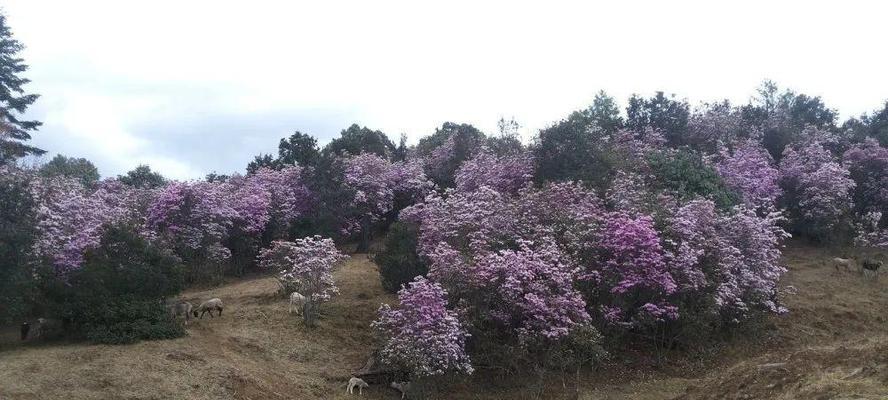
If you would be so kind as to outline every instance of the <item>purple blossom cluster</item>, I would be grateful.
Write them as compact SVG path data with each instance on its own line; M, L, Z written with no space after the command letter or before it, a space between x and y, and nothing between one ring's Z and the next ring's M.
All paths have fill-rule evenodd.
M853 208L852 193L856 186L855 180L851 179L849 169L833 159L832 153L818 140L810 140L787 147L780 165L780 185L787 194L784 198L784 202L794 218L799 230L805 231L815 236L826 236L841 225Z
M633 217L621 212L607 214L598 238L598 261L586 266L585 278L597 284L597 298L609 312L608 322L623 324L630 326L639 311L654 316L658 320L678 318L677 307L667 301L677 288L676 282L667 266L665 253L661 245L660 237L653 224L653 219L648 216Z
M230 256L230 252L225 250L222 242L227 236L235 219L240 216L232 206L220 185L206 182L172 182L158 191L157 195L148 209L146 221L149 227L157 232L162 239L168 243L182 255L187 251L203 251L206 258L212 261L222 261Z
M567 336L572 328L589 320L582 295L574 286L578 270L552 241L535 245L530 242L520 242L518 250L505 249L478 257L471 273L476 285L474 289L482 298L484 314L515 333L520 343L524 343L542 340L554 340Z
M465 343L469 335L458 318L455 312L447 309L447 292L438 284L419 277L398 292L399 307L393 308L384 303L379 310L379 318L371 325L384 340L380 355L384 362L412 372L415 378L420 378L453 372L470 374L474 371L465 349Z
M721 158L715 167L728 187L741 195L743 204L755 208L761 207L766 208L773 207L777 199L781 194L781 190L778 184L779 172L773 165L773 161L767 150L756 141L748 140L737 144L731 153L724 148L721 153Z
M853 146L846 151L843 156L845 166L849 169L850 175L856 184L852 194L856 213L856 241L858 245L864 246L888 248L888 219L883 217L888 211L888 148L882 147L875 139L869 139L861 143Z
M114 179L101 180L95 188L86 188L78 181L62 178L37 178L32 181L32 193L38 201L37 223L38 237L33 250L36 255L48 258L60 273L80 267L85 251L97 247L105 229L111 225L125 223L138 230L144 238L154 241L160 241L172 248L181 258L189 260L201 259L217 262L230 258L231 250L224 245L235 231L254 237L262 235L271 222L278 221L284 224L308 211L312 203L311 193L303 182L302 169L294 166L280 170L262 169L248 176L235 176L223 182L172 182L162 188L148 189L128 186Z
M456 172L455 179L457 191L466 192L474 191L483 186L488 187L499 192L513 194L529 183L533 176L534 164L532 156L528 153L522 153L498 157L494 154L486 150L480 152L472 158L464 162Z
M342 159L343 167L344 186L354 191L352 205L360 215L360 220L374 222L393 209L396 194L401 193L410 198L417 200L421 199L434 188L434 184L426 178L422 164L415 160L397 162L393 163L384 158L372 153L361 153L363 154ZM363 229L370 229L364 224L351 221L344 230L348 233L356 233Z
M98 247L104 230L112 224L128 222L135 224L141 223L139 210L141 197L145 194L143 190L130 188L112 180L102 182L95 191L88 190L77 180L61 178L32 179L32 195L38 200L37 217L37 227L38 237L34 244L34 254L48 259L54 265L58 272L63 274L80 266L86 251Z
M314 302L322 302L330 299L339 292L332 275L334 266L348 257L338 251L332 239L314 236L292 241L274 241L270 247L261 250L258 259L260 267L272 271L276 271L279 275L279 279L289 288L296 290Z
M457 305L464 323L473 329L489 329L494 322L499 336L528 346L565 337L573 328L592 322L614 329L645 329L648 325L679 322L688 299L699 305L701 297L709 297L715 308L703 312L722 314L728 321L741 321L755 311L783 312L777 298L777 283L785 270L779 263L781 242L789 236L780 227L782 214L765 210L763 217L747 206L719 212L711 200L696 200L683 204L671 199L660 203L661 210L654 215L647 211L654 195L639 178L635 186L640 195L618 194L606 202L581 185L569 182L548 184L540 188L528 186L506 192L484 185L466 185L428 196L424 202L401 211L401 219L419 225L419 253L429 261L428 279L444 287ZM773 199L773 192L750 199ZM735 160L725 165L753 165ZM762 153L748 151L767 163ZM765 175L776 181L774 170ZM750 176L739 176L744 180L755 180ZM634 139L626 142L645 143Z
M786 270L780 265L781 243L790 236L779 226L784 218L781 213L772 211L761 217L751 208L741 207L729 213L717 213L714 202L707 200L694 200L681 207L670 220L666 243L670 250L669 261L673 275L677 279L679 295L695 295L703 289L714 288L717 311L732 321L743 319L753 310L765 310L771 312L783 311L776 298L778 281Z

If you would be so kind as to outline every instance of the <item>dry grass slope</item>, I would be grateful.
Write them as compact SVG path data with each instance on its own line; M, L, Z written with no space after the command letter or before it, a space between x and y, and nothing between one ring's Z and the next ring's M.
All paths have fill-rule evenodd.
M325 399L352 398L344 392L349 373L362 365L373 339L368 326L380 303L395 300L381 289L376 267L360 253L339 267L335 275L342 293L324 308L324 316L315 330L305 330L300 321L287 313L286 301L273 295L277 286L271 278L250 279L209 290L187 292L182 297L194 301L218 296L227 303L223 317L199 320L189 325L189 337L174 340L147 342L126 346L103 346L63 343L17 345L13 329L7 329L0 352L0 399L170 399ZM865 282L858 274L838 274L825 262L835 254L810 247L789 247L785 259L791 269L784 282L795 287L798 293L787 298L792 313L772 319L770 333L760 338L730 342L711 361L671 364L658 368L605 368L585 375L579 396L584 399L888 399L888 276L877 282ZM451 385L438 398L500 399L533 397L531 392L515 388L514 380L481 375ZM561 380L554 376L544 395L549 398L570 397L575 391L562 389ZM396 399L400 397L391 389L373 385L364 395L368 399Z
M138 399L332 399L345 397L345 384L352 370L359 368L367 358L366 347L373 343L369 325L380 303L395 299L381 289L375 266L362 255L357 255L339 267L335 277L343 293L323 309L324 314L316 329L307 330L298 318L287 313L286 300L274 296L277 286L272 278L250 279L210 290L186 292L182 297L195 303L216 296L225 300L226 309L221 318L193 320L188 329L190 336L174 340L145 342L127 346L102 346L79 344L51 344L10 348L0 353L0 398L21 399L102 399L115 398Z

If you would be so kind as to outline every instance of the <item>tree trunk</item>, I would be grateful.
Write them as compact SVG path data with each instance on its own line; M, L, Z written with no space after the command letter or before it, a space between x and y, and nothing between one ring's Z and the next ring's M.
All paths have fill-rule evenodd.
M361 223L361 237L355 253L367 253L369 249L369 246L371 238L371 220L369 215L363 215Z

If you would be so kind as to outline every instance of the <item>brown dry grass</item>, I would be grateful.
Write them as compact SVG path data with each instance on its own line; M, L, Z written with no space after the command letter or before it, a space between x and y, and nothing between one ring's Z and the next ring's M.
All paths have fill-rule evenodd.
M342 293L323 308L323 315L315 329L306 329L298 318L287 313L286 300L274 296L277 286L273 278L255 278L212 289L186 292L182 297L195 303L213 297L224 299L226 308L221 318L193 320L188 327L189 337L172 340L145 342L123 346L112 346L60 343L11 347L0 353L0 399L101 399L116 398L139 399L326 399L345 398L345 384L352 371L362 366L368 354L365 348L373 343L369 324L381 302L392 302L393 297L382 290L375 266L363 255L356 255L338 268L335 277Z
M344 392L349 373L362 365L374 340L368 327L380 303L395 300L380 287L377 268L360 253L339 267L335 275L342 294L325 306L318 328L309 330L286 311L286 301L273 295L277 287L271 278L246 279L216 289L187 291L182 297L192 300L220 297L227 303L223 317L192 322L186 338L116 346L58 343L20 345L14 342L14 329L7 329L0 352L0 399L181 399L325 399L352 398ZM584 374L579 394L582 399L888 399L888 277L871 283L852 273L837 274L826 262L835 252L802 246L787 249L785 260L791 268L783 284L797 287L798 293L787 298L791 313L771 320L764 336L731 341L705 360L685 359L657 367L612 364ZM535 392L528 389L526 377L506 377L480 373L473 377L452 383L436 398L459 399L532 398ZM542 397L567 398L573 394L572 388L563 389L560 377L552 374ZM364 395L368 399L398 399L393 389L373 385Z

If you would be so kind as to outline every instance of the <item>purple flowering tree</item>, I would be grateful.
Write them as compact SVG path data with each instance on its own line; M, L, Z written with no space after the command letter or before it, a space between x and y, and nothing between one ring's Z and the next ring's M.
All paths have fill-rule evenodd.
M705 304L694 300L703 294L712 293L716 310L692 310L704 314L715 311L728 321L735 323L749 317L752 311L762 311L779 313L786 310L779 305L777 297L777 283L786 270L780 263L782 242L790 236L780 227L783 217L779 212L769 212L762 217L750 208L739 208L727 213L718 213L715 204L708 200L695 200L681 207L668 222L669 226L666 231L669 262L678 284L678 294L684 297L684 304Z
M274 241L270 247L261 250L258 259L260 267L269 270L278 272L278 278L282 291L288 295L293 291L297 291L308 299L302 314L306 325L313 326L318 315L320 303L327 301L339 292L332 275L334 266L349 257L339 252L332 239L315 236L296 240L292 242L284 241Z
M589 321L581 293L574 286L577 268L570 263L554 243L550 241L535 246L527 242L519 243L519 250L504 250L479 256L475 266L463 272L471 274L476 286L476 293L483 297L483 307L479 311L485 315L477 315L478 319L490 318L515 334L520 344L557 340L566 337L574 327Z
M588 266L582 278L595 284L589 294L591 303L600 305L603 319L609 323L621 326L630 327L644 321L652 320L658 322L677 319L679 309L668 301L669 296L676 291L677 285L667 265L665 252L661 245L659 233L654 229L653 219L648 216L632 217L626 214L617 212L607 215L598 237L598 262Z
M344 185L355 193L351 205L358 217L347 222L345 233L352 234L361 233L361 239L356 252L366 252L369 246L370 236L373 224L379 220L393 209L396 196L400 193L407 197L416 200L420 199L433 188L433 184L426 178L420 163L415 161L390 163L387 159L371 153L363 153L359 155L343 159L344 169Z
M740 143L730 152L723 148L721 158L715 167L728 188L735 191L741 195L743 204L755 208L770 208L774 206L777 198L782 194L778 184L779 172L773 165L773 160L765 148L755 141L749 140Z
M455 312L447 309L447 292L438 284L418 276L414 281L399 291L398 296L400 305L395 309L384 303L380 308L378 319L371 324L383 342L380 354L382 361L407 371L415 378L419 378L450 373L460 373L471 374L474 370L465 349L465 343L469 335L460 322Z
M780 184L784 192L782 202L788 210L795 230L821 240L835 236L850 226L849 215L853 207L851 194L856 185L851 178L848 168L833 160L832 154L823 145L820 141L812 140L787 147L780 165Z
M514 194L529 183L533 176L534 162L531 154L523 153L508 155L499 157L487 150L483 150L472 158L464 162L455 173L456 191L469 192L474 191L481 187L486 186L501 193Z
M224 261L230 258L232 251L223 245L239 215L230 204L225 190L218 183L200 182L173 182L160 189L147 211L146 221L148 226L157 232L158 236L173 249L179 257L190 264L189 279L193 281L208 276L220 276L223 272Z
M850 176L856 184L852 193L854 205L856 224L856 244L863 246L888 247L888 218L883 218L888 211L888 148L883 147L874 139L867 140L851 147L843 154L844 164L849 170Z
M32 180L32 195L39 201L36 215L38 237L34 244L34 254L49 259L56 271L62 274L81 266L85 252L98 247L103 233L111 224L129 223L139 228L143 222L139 207L144 204L141 197L146 191L125 187L114 180L100 182L97 189L92 191L84 187L79 181L63 178L44 178Z

